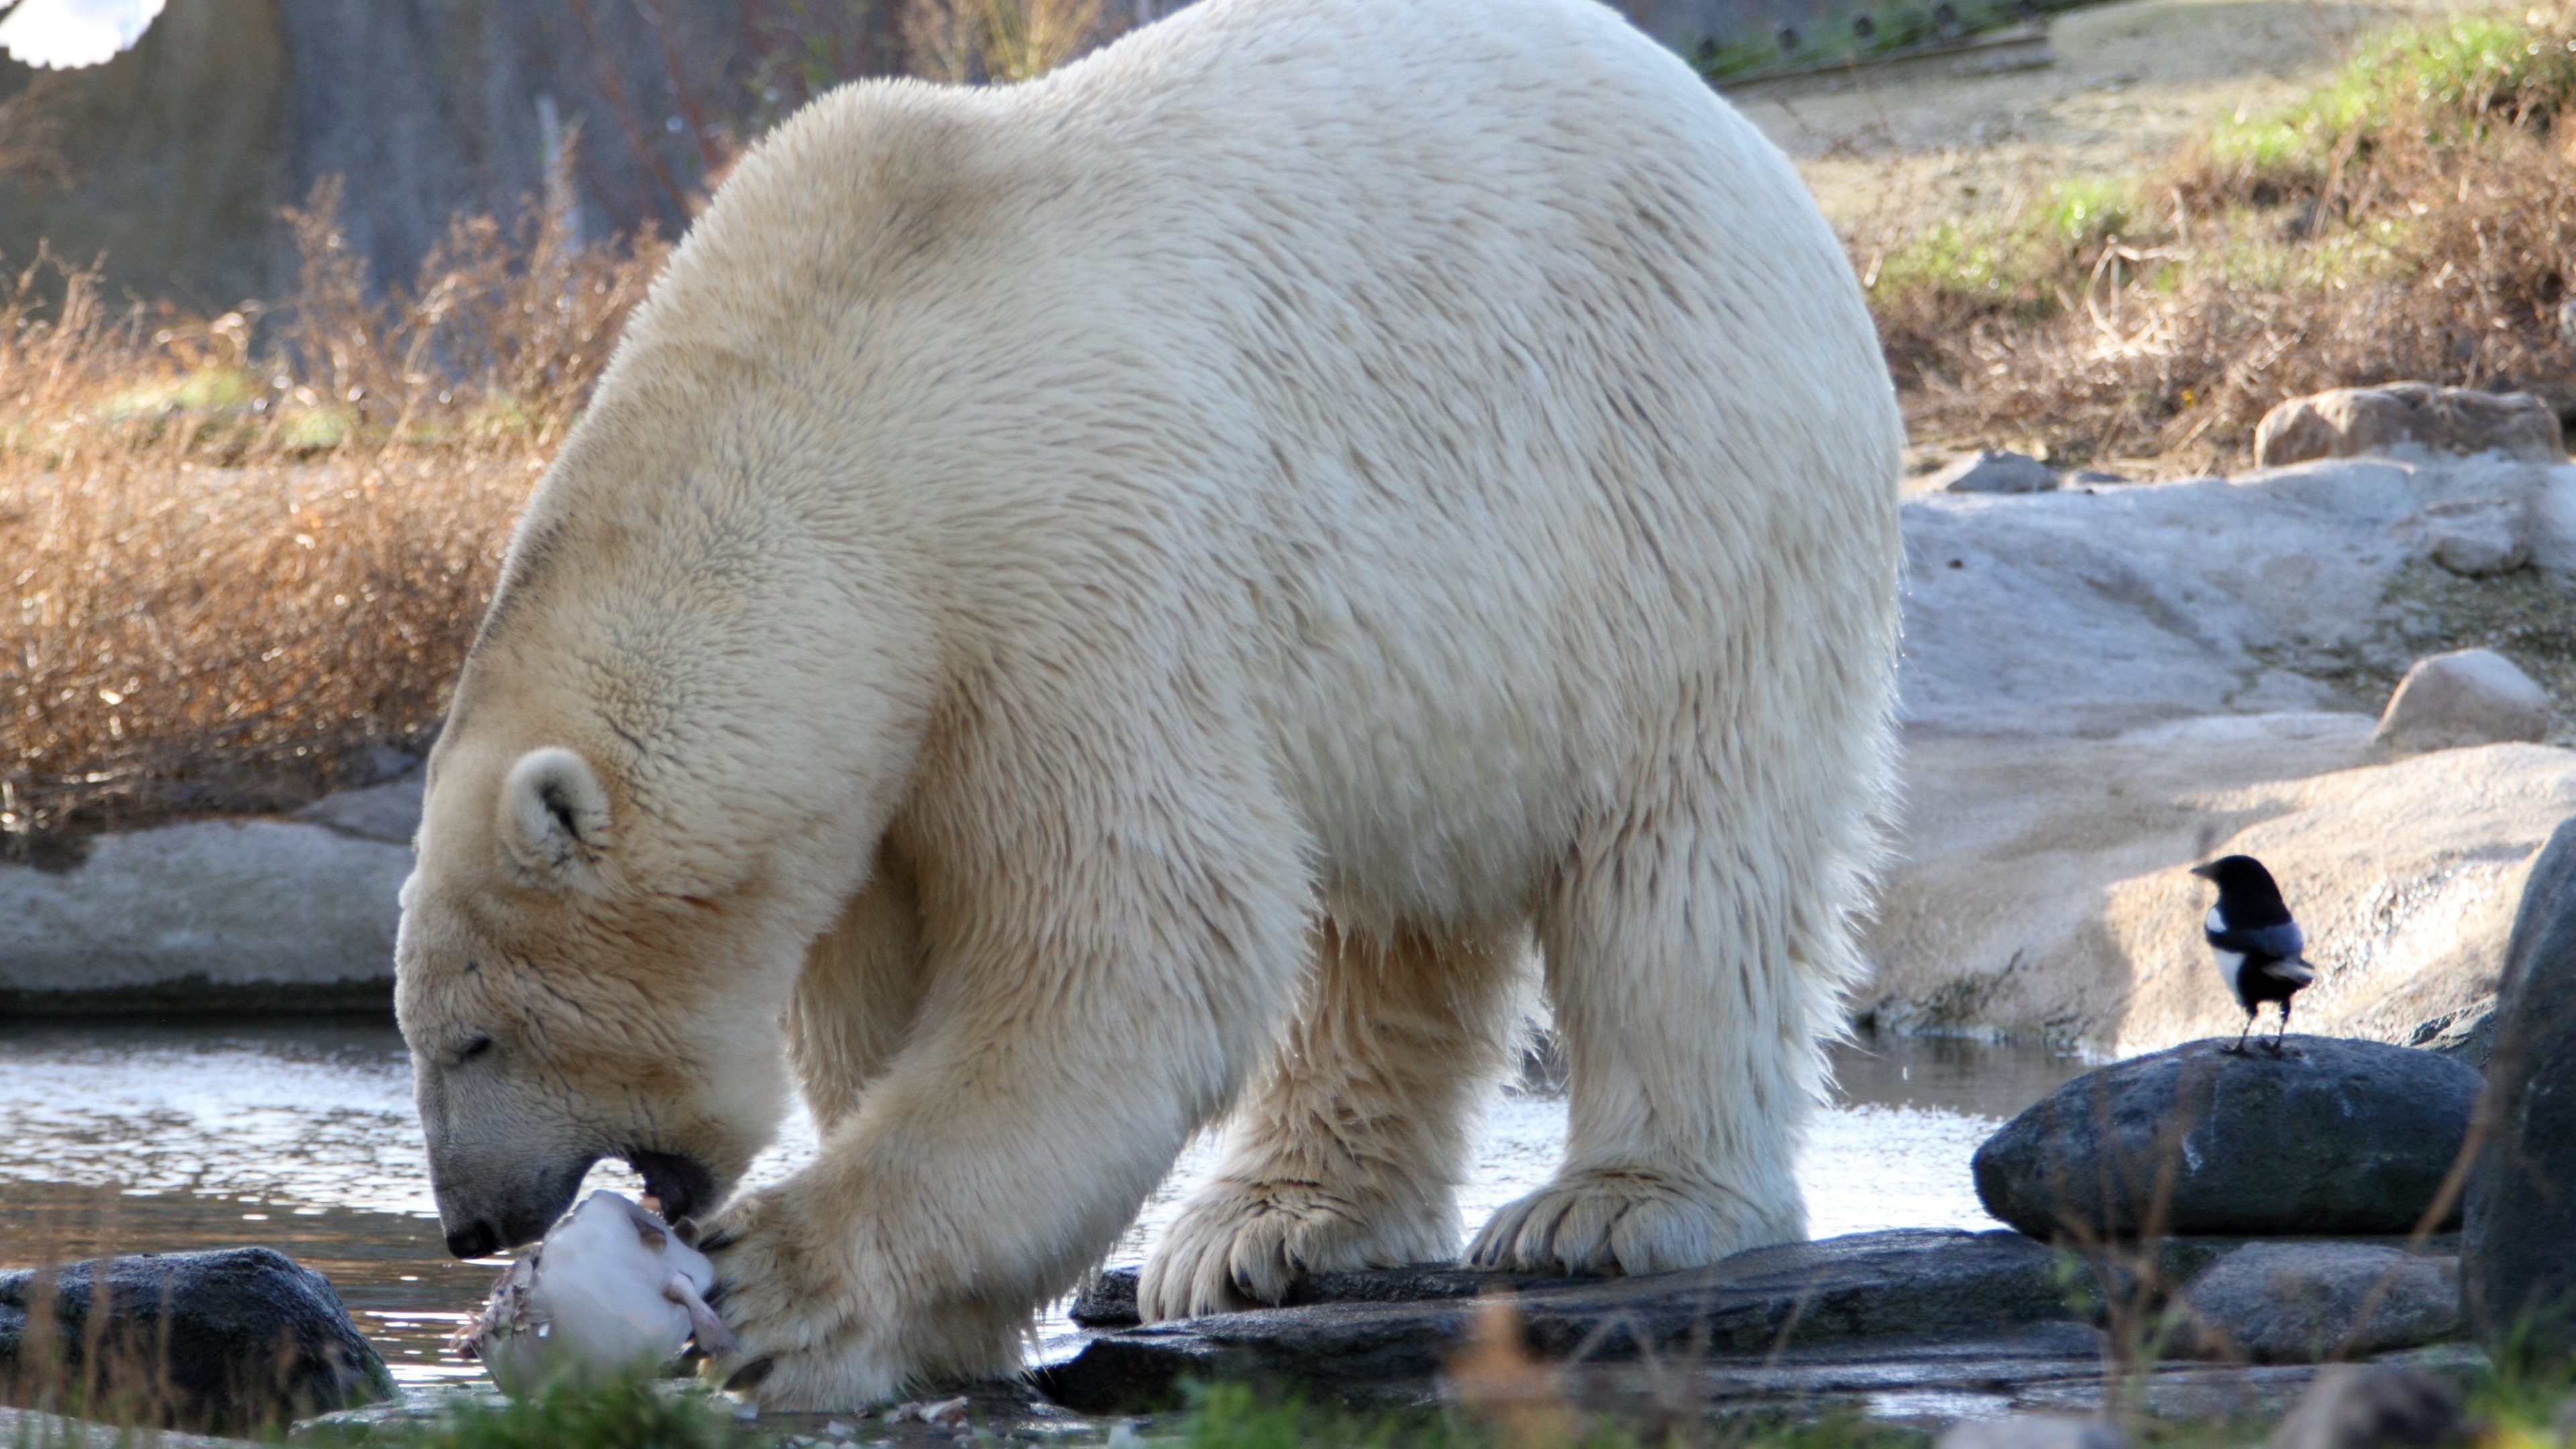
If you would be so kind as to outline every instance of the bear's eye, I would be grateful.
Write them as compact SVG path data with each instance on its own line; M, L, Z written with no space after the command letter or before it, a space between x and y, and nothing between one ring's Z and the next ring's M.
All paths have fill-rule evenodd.
M463 1041L454 1053L454 1061L459 1065L487 1053L494 1045L493 1039L487 1034L478 1033Z

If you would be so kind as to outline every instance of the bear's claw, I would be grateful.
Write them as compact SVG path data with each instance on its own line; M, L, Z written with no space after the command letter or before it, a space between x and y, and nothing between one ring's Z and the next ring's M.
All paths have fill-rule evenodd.
M1311 1182L1258 1182L1228 1178L1211 1183L1195 1196L1165 1234L1139 1279L1139 1311L1148 1322L1282 1303L1297 1278L1310 1273L1348 1271L1446 1259L1454 1249L1459 1229L1445 1198L1410 1208L1377 1195L1356 1199Z
M1793 1196L1785 1211L1764 1212L1742 1195L1714 1185L1688 1184L1648 1170L1593 1170L1569 1174L1501 1208L1477 1236L1463 1260L1469 1266L1530 1273L1641 1274L1702 1267L1745 1249L1804 1236L1803 1212Z

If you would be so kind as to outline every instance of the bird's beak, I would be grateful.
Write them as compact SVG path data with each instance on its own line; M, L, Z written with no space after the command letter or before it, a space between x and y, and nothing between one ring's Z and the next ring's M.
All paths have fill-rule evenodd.
M2210 864L2201 864L2189 868L2189 873L2203 879L2214 879L2214 866Z

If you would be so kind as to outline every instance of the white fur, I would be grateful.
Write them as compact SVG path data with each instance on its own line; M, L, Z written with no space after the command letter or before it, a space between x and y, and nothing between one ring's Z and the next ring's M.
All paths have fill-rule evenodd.
M1535 939L1571 1061L1571 1138L1560 1180L1488 1225L1476 1257L1531 1268L1675 1269L1804 1232L1790 1160L1856 960L1851 930L1888 774L1900 428L1873 332L1840 249L1784 159L1680 62L1588 0L1207 0L1039 83L976 91L875 83L834 92L756 147L676 254L525 520L439 753L403 955L404 1016L424 1070L469 1080L432 1045L508 1022L495 1061L537 1060L566 1144L639 1136L737 1171L785 1043L826 1131L820 1161L712 1223L727 1317L770 1405L843 1408L896 1394L915 1376L1007 1371L1031 1310L1100 1256L1193 1132L1251 1081L1222 1180L1186 1212L1147 1271L1146 1309L1168 1315L1276 1296L1292 1272L1453 1253L1464 1134L1510 1019L1512 961ZM508 762L551 745L590 762L612 802L596 892L510 892L484 825ZM498 1108L441 1101L451 1224L496 1192ZM648 1089L617 1073L649 1050L679 1063ZM544 969L466 975L471 952ZM655 1007L594 1007L628 982Z

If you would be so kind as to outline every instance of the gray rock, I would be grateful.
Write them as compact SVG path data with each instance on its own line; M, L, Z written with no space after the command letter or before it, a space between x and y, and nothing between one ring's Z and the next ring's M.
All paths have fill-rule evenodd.
M64 870L0 864L0 1014L231 1008L290 1014L389 1006L398 891L413 862L409 847L316 823L253 819L198 821L95 838L81 862Z
M2466 577L2492 577L2523 568L2532 558L2532 512L2526 500L2508 496L2443 500L2396 524L2397 534L2445 570Z
M2496 393L2417 382L2399 382L2377 387L2336 389L2279 404L2258 425L2255 450L2258 465L2272 467L2316 459L2382 453L2409 443L2432 452L2468 455L2493 450L2523 461L2556 464L2568 459L2558 419L2546 404L2527 393Z
M1603 1280L1516 1295L1531 1350L1543 1357L1617 1361L1650 1353L1761 1354L1792 1346L1871 1338L1972 1339L2072 1316L2054 1252L2014 1233L1911 1230L1867 1234L1753 1250L1702 1271ZM1437 1372L1465 1340L1474 1308L1470 1301L1450 1297L1414 1302L1343 1302L1254 1310L1129 1329L1094 1338L1073 1358L1040 1371L1039 1386L1051 1399L1085 1412L1125 1411L1166 1404L1183 1379L1229 1377L1335 1386L1423 1379ZM1445 1291L1445 1279L1415 1275L1409 1281Z
M2460 1396L2446 1383L2428 1374L2399 1366L2338 1364L2320 1370L2310 1387L2278 1425L2269 1441L2271 1449L2427 1449L2465 1436Z
M2508 658L2480 647L2430 656L2411 665L2391 697L2372 736L2374 743L2393 750L2410 752L2542 739L2552 722L2548 693Z
M395 1387L381 1358L359 1333L327 1279L271 1249L243 1248L210 1252L131 1256L0 1275L0 1382L14 1396L45 1397L56 1385L36 1366L57 1363L72 1371L103 1365L112 1381L128 1373L140 1376L145 1409L167 1423L210 1430L253 1429L390 1396Z
M2187 1283L2180 1294L2184 1325L2167 1349L2186 1356L2264 1362L2319 1362L2447 1341L2462 1333L2457 1259L2412 1255L2398 1248L2357 1242L2254 1243L2227 1254Z
M2496 1020L2496 998L2490 996L2467 1007L2427 1019L2415 1028L2405 1044L2434 1052L2483 1072L2492 1053Z
M1995 1420L1966 1420L1952 1426L1935 1440L1934 1449L2124 1449L2127 1439L2117 1426L2104 1418L2051 1415L2019 1415Z
M2238 1055L2223 1040L2207 1040L2132 1059L2073 1079L2010 1122L1979 1148L1972 1163L1980 1198L1991 1213L2035 1237L2129 1237L2152 1231L2174 1234L2402 1233L2413 1230L2432 1203L2463 1142L2480 1080L2475 1071L2431 1053L2367 1041L2298 1036L2277 1056L2260 1047Z
M2061 485L2055 472L2036 458L2010 451L1986 450L1958 459L1932 476L1927 485L1934 490L1957 493L2020 494L2054 491Z
M2576 1190L2576 820L2556 830L2527 877L2505 958L2493 1050L2487 1071L2490 1099L2480 1109L2492 1132L2469 1179L2462 1248L2464 1297L2470 1320L2491 1352L2502 1354L2508 1346L2551 1359L2576 1350Z
M318 823L345 835L409 847L418 830L423 808L425 777L416 771L402 778L360 789L340 791L330 795L297 812L297 819Z

